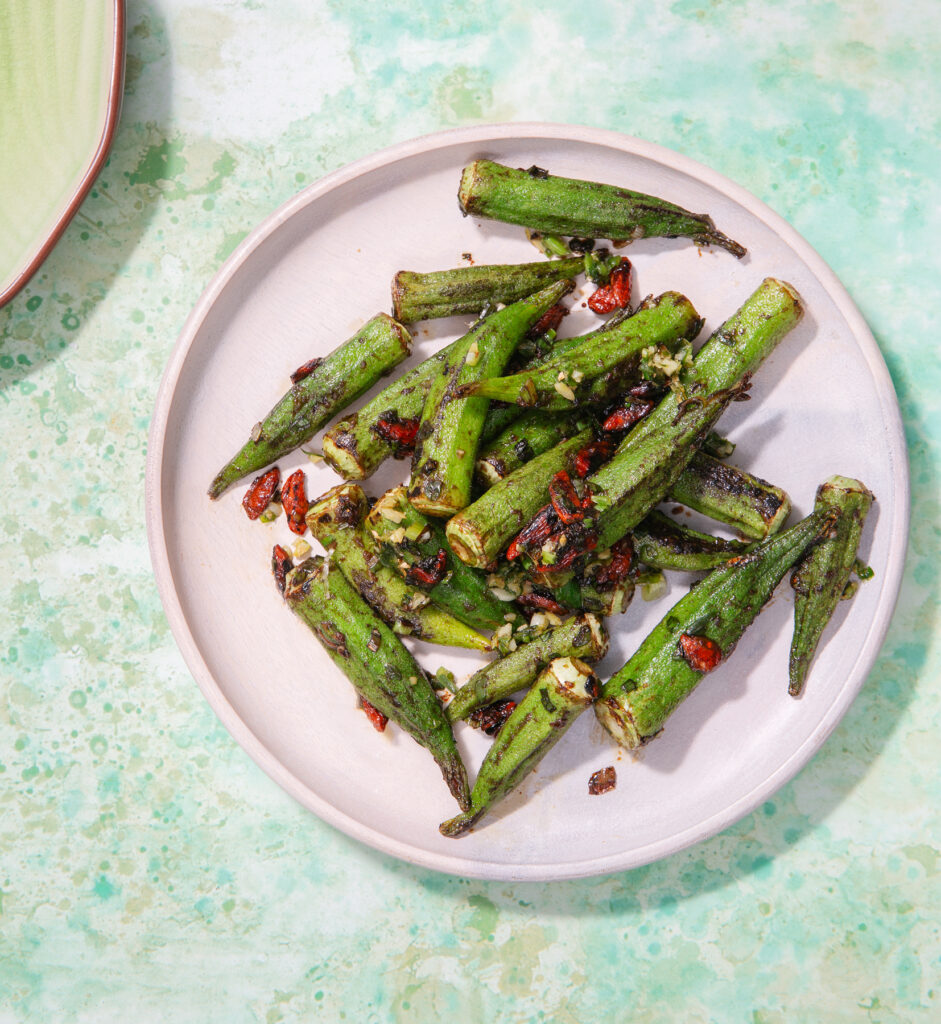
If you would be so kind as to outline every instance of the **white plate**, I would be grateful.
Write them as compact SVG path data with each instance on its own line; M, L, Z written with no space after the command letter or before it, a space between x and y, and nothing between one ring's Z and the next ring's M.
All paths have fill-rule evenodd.
M153 564L170 625L199 687L230 732L263 769L300 802L349 835L397 857L453 874L502 879L554 879L612 872L653 861L718 832L762 803L809 760L844 714L875 660L893 609L903 567L908 521L907 463L899 411L884 361L865 323L833 273L786 223L742 188L677 153L619 134L574 126L514 124L460 129L404 143L343 168L300 193L264 222L229 259L192 311L165 373L153 419L147 471L147 515ZM588 712L517 792L465 839L445 840L436 825L456 810L429 755L394 728L377 735L358 708L352 691L302 624L285 609L268 573L271 546L294 539L281 520L270 527L248 521L239 507L243 485L211 504L204 494L210 479L284 390L289 371L338 344L376 311L389 308L389 281L397 269L428 270L457 265L466 251L478 262L522 261L536 256L518 228L460 218L455 198L460 168L478 155L567 175L625 184L712 214L718 226L750 249L745 261L680 240L639 242L630 248L640 294L681 289L707 318L707 332L733 312L767 274L792 282L806 300L807 316L755 376L752 402L731 407L720 427L739 444L733 460L788 489L798 516L811 509L816 485L834 472L862 478L878 497L862 541L876 577L838 611L800 701L786 695L791 596L785 583L727 663L710 676L672 717L662 735L636 759L620 753ZM613 651L601 668L602 677L615 670L689 583L674 575L669 598L648 605L639 600L610 625ZM416 360L461 332L461 320L423 324L416 337ZM302 455L280 460L283 473L305 465L311 497L339 482L327 468L310 466ZM426 667L450 666L462 680L478 660L425 646L420 657ZM587 796L588 775L609 763L617 765L618 788L603 797ZM457 739L473 774L488 742L462 725ZM369 486L374 494L402 478L405 464L387 465ZM592 314L579 309L566 322L571 334L590 324Z

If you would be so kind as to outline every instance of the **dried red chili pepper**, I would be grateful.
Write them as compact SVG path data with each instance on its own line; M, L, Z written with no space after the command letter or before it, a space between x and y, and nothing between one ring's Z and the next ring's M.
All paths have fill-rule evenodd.
M581 521L584 517L584 508L581 499L577 493L568 474L565 470L561 470L554 476L549 485L548 490L550 501L554 511L563 525L569 525Z
M577 477L584 478L601 462L607 459L613 454L615 447L613 440L606 438L590 442L575 455L573 468Z
M368 719L375 729L380 732L384 731L388 722L388 718L365 699L361 698L361 706Z
M631 400L628 404L614 411L602 422L602 431L607 432L615 432L625 430L644 418L654 409L654 402L642 400Z
M293 561L291 556L284 548L279 545L275 545L273 549L271 566L274 578L279 591L283 596L286 585L286 574L293 566Z
M440 547L436 555L430 555L410 566L405 575L405 582L413 586L424 587L433 587L443 580L447 567L447 556L445 550Z
M624 580L630 571L634 556L633 544L630 537L625 537L612 546L611 551L612 558L595 574L593 581L596 588L601 591L612 589Z
M303 470L297 470L287 478L282 487L282 504L289 527L294 534L303 535L307 530L306 517L309 505L306 493L306 478Z
M468 723L475 728L479 728L490 736L494 736L501 728L517 705L513 700L503 699L481 708L474 710L467 718Z
M551 536L555 528L556 519L551 505L546 505L536 514L531 522L516 536L507 549L506 558L511 561L527 550L541 544Z
M409 419L402 419L391 409L378 418L373 428L377 436L385 441L396 445L396 457L405 457L414 451L420 422L419 418Z
M533 326L528 333L530 337L537 338L550 330L558 330L563 318L568 315L568 310L562 303L557 303L548 310Z
M619 265L611 271L607 284L598 288L587 300L588 307L597 314L603 315L629 306L631 297L631 263L626 257L622 257Z
M290 378L293 384L298 383L310 375L323 361L319 356L310 360L299 367L291 374Z
M557 615L563 615L567 614L567 609L562 605L549 596L536 590L534 590L528 594L522 594L516 600L517 604L526 609L550 612Z
M703 636L692 635L684 633L680 635L679 646L683 657L694 671L707 672L713 669L720 663L722 656L721 650L715 642Z
M249 519L253 520L258 519L269 505L280 480L280 471L278 467L274 467L265 473L255 478L243 498L242 505Z
M616 787L616 771L614 766L608 766L595 772L590 776L588 788L589 795L601 795L610 791Z

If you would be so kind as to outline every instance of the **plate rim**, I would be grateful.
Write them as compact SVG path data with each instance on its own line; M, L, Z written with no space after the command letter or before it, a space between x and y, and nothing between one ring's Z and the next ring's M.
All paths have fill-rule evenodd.
M904 572L910 520L909 466L901 410L885 360L869 327L839 278L810 244L782 217L742 186L698 161L661 145L610 129L552 122L501 122L447 129L399 142L346 164L296 193L255 226L217 271L190 312L171 353L158 390L149 433L145 475L145 514L150 555L159 594L175 641L202 694L230 734L255 763L287 793L328 824L376 850L424 868L456 876L505 881L553 881L609 874L647 865L714 836L759 807L771 795L792 779L819 751L859 693L878 656L894 614ZM192 344L219 295L255 250L296 213L342 184L398 161L455 145L500 141L510 138L555 139L611 148L667 166L716 189L774 230L805 264L845 318L872 375L887 431L896 510L877 614L836 698L808 738L773 772L734 803L682 831L630 851L563 863L504 863L425 851L364 825L319 796L280 762L233 708L202 658L174 587L162 517L164 441L177 384Z
M126 45L126 0L113 0L113 32L110 56L110 76L107 102L95 152L60 215L40 246L13 278L8 286L0 294L0 309L13 299L29 282L45 261L84 201L103 167L112 147L120 118L124 88Z

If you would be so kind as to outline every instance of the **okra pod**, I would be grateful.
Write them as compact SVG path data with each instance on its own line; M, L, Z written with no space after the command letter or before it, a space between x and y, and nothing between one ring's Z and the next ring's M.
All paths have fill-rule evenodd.
M746 537L759 540L778 531L787 519L792 504L785 491L756 476L699 451L693 457L686 469L670 488L670 500L675 501L737 530Z
M445 531L453 551L468 565L481 568L490 565L519 531L528 524L537 511L546 503L548 486L553 477L562 470L570 471L577 454L593 437L587 428L517 469L487 491L468 507L450 519Z
M592 397L592 384L596 379L607 378L606 392L619 383L622 389L636 375L643 349L663 345L673 353L683 341L694 339L702 327L702 320L688 299L677 292L667 292L644 304L634 315L605 330L594 332L560 353L556 353L537 367L504 377L480 375L480 379L463 387L460 393L504 401L520 405L548 409L569 409L575 404L583 404Z
M805 679L821 636L835 609L846 590L856 559L862 529L874 497L860 480L834 475L818 488L815 504L815 511L833 514L835 518L830 530L800 561L791 578L791 584L795 591L794 630L789 657L789 693L797 698L802 691Z
M709 215L692 213L663 199L612 185L551 175L535 166L528 171L512 168L487 160L478 160L463 169L458 197L463 214L499 220L551 234L610 239L616 244L624 244L645 237L688 237L700 245L717 245L741 259L747 250L718 230Z
M400 323L408 324L422 320L479 312L489 302L511 303L528 296L554 282L573 278L584 271L584 255L551 260L545 260L520 264L476 265L422 274L408 271L399 271L393 280L392 288L393 314Z
M434 603L476 630L501 628L508 620L510 614L513 622L518 617L510 604L498 600L491 592L484 575L469 567L454 555L447 542L443 528L437 521L426 519L409 504L404 486L389 491L375 503L366 518L366 525L380 548L384 563L393 568L411 584L426 592Z
M310 627L332 660L348 679L361 697L428 749L438 764L448 788L462 809L469 809L470 799L466 772L456 746L450 726L427 676L394 633L377 616L333 564L329 570L324 559L314 556L290 571L286 581L285 599L294 612Z
M593 702L601 686L589 666L575 658L566 657L553 660L544 670L499 731L482 764L471 793L471 807L463 813L438 826L443 835L454 838L464 835L492 806L511 792L539 763L584 710Z
M642 643L635 654L604 686L595 711L601 723L620 745L629 748L640 746L658 733L673 710L690 694L705 674L730 655L747 627L757 616L788 569L796 563L806 549L828 530L833 517L816 511L795 526L758 544L748 553L736 557L711 572L678 601Z
M658 510L653 510L632 530L632 539L637 560L651 568L694 572L712 569L749 550L749 544L713 536L682 525Z
M326 548L332 548L341 571L377 613L395 632L440 645L490 651L492 646L485 637L430 601L428 595L407 583L393 570L382 564L377 546L363 523L368 504L362 489L357 484L343 484L330 490L310 505L307 516L307 524L313 536Z
M587 479L599 517L597 546L608 547L636 526L648 511L666 496L728 403L739 394L744 377L753 372L801 317L802 308L798 294L786 283L768 277L729 320L712 335L680 378L686 393L685 399L673 392L663 398L654 410L625 436L612 459Z
M409 355L411 338L407 329L385 314L379 314L370 320L354 335L321 360L288 391L253 431L249 440L215 477L208 491L211 498L216 499L232 484L243 477L275 461L308 441L337 413L345 408Z
M590 424L589 418L583 412L577 411L561 415L547 415L539 409L523 412L501 433L478 451L475 476L478 483L487 488L503 479L516 469L552 448L558 443L587 428Z
M460 387L482 377L499 374L525 334L539 318L572 288L572 281L566 280L551 285L534 295L507 306L483 320L461 339L432 381L423 412L412 463L409 499L420 512L434 516L449 516L470 504L475 457L489 402L480 398L456 398L456 392Z
M542 670L556 657L573 657L592 663L602 660L608 650L608 635L602 621L593 614L585 614L546 631L514 651L492 662L474 674L459 690L445 709L446 716L453 722L465 719L475 710L493 703L530 686Z

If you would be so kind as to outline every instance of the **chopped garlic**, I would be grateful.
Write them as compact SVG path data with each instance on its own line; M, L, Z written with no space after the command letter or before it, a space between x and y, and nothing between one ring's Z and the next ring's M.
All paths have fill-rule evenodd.
M499 600L505 602L510 602L515 599L515 595L507 589L499 588L491 588L491 593Z
M467 365L474 366L479 362L480 354L479 347L477 341L474 341L469 348L467 354L465 361Z
M404 513L398 511L392 508L384 506L380 506L379 511L382 517L396 524L401 523L404 518Z
M307 557L312 550L310 545L305 539L298 539L294 544L292 548L292 554L295 559L302 559Z
M564 398L568 401L573 402L575 401L575 394L569 386L563 383L557 381L554 385L554 389Z
M577 383L579 383L583 380L584 376L583 372L579 370L574 370L571 375L572 379Z

